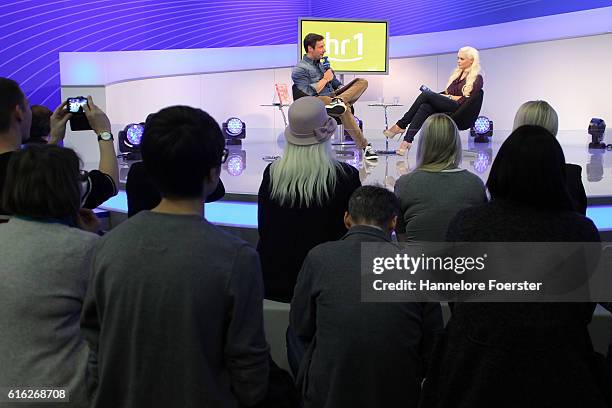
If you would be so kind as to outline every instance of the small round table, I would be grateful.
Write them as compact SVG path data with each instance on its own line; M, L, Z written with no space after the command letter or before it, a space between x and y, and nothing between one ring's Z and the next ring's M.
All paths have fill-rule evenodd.
M375 107L382 107L384 111L385 126L385 130L388 130L388 114L387 109L390 107L396 107L403 106L402 104L392 103L379 102L377 103L368 104L368 106ZM377 150L376 153L379 154L396 154L396 150L389 150L389 139L385 137L385 150Z

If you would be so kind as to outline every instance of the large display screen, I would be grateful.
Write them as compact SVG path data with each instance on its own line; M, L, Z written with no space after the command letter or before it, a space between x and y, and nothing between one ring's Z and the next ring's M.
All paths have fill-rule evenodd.
M305 52L303 46L303 39L309 33L321 34L325 38L326 54L335 72L340 73L388 74L388 22L384 21L362 20L348 20L305 18L299 18L299 59Z

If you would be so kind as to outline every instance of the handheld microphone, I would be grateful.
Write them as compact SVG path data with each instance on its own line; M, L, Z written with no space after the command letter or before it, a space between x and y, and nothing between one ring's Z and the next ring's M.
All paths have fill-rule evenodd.
M331 68L330 63L327 56L323 56L321 60L322 60L321 63L324 70L325 71L326 71Z

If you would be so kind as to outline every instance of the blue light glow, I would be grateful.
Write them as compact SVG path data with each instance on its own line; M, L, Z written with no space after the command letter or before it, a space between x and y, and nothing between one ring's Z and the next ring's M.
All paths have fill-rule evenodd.
M258 203L250 202L219 201L205 204L205 218L210 222L214 224L246 228L258 228ZM605 231L612 230L612 205L602 205L600 206L589 206L587 209L587 217L592 220L600 231ZM101 205L100 208L105 210L118 212L127 214L127 197L124 190L120 190L116 196L111 198Z
M612 230L612 205L603 205L601 206L589 206L587 209L587 217L591 219L599 230L602 231Z
M208 203L205 204L205 217L209 222L220 225L231 226L246 228L258 228L258 203L239 202L219 201L218 202Z
M244 124L240 119L236 118L229 118L227 122L227 132L232 135L234 136L241 135L239 134L243 132Z
M258 207L257 203L245 202L218 201L220 202L205 203L205 218L213 224L245 228L258 228L258 223L257 212ZM102 204L99 208L111 211L123 213L127 214L128 209L126 192L123 190L119 190L118 194Z
M95 59L77 59L70 69L65 75L71 78L76 82L83 84L91 84L96 83L102 79L103 79L103 73L102 66L96 63Z
M475 131L479 134L483 134L487 133L490 129L491 128L490 124L490 120L487 117L481 116L476 119L474 126Z
M484 152L479 152L477 157L475 161L473 162L473 166L476 172L480 173L484 173L488 168L490 164L490 158L488 154Z
M138 124L134 124L129 126L127 130L126 135L128 142L133 146L139 146L140 144L144 129L142 125Z
M228 173L232 176L239 176L244 171L245 165L244 167L244 162L241 156L239 155L230 155L230 156L227 161L227 169Z

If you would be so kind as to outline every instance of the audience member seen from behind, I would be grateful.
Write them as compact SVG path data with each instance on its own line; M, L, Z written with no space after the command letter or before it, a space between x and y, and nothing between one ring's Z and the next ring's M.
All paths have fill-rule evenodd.
M15 151L19 150L20 146L28 139L31 125L32 115L28 100L23 93L15 81L5 78L0 78L0 198L2 195L9 161ZM0 217L6 220L7 211L2 208L2 204L0 202Z
M267 299L290 303L299 270L308 251L318 244L339 239L347 232L342 219L347 208L350 195L360 186L359 173L356 169L335 159L330 140L337 126L336 121L328 116L323 102L318 97L302 97L293 103L288 112L289 124L285 131L286 144L282 158L266 166L258 197L258 222L259 238L258 249L261 259Z
M475 205L484 204L487 200L484 184L479 177L460 167L462 156L462 149L459 131L451 118L444 114L434 114L427 119L422 129L417 149L417 166L414 172L399 177L395 185L395 193L400 198L401 208L397 229L400 240L413 241L444 241L449 222L459 210Z
M520 106L515 116L513 130L525 125L533 125L542 127L550 132L553 136L557 137L558 127L558 116L555 110L545 101L539 100L537 101L529 101ZM586 215L587 201L586 193L582 182L581 173L582 169L579 165L566 163L565 167L567 188L574 204L576 211L583 215Z
M90 289L86 298L81 324L83 333L91 348L92 369L91 378L97 380L97 392L91 407L118 407L222 406L255 405L267 394L269 348L263 333L263 288L258 254L245 242L224 232L202 218L204 200L217 186L221 165L227 156L220 128L213 118L201 110L184 106L164 108L147 120L142 141L142 155L146 170L162 197L160 204L151 211L142 211L109 232L97 246Z
M595 307L593 303L466 303L456 303L443 341L437 343L434 360L423 389L422 407L455 408L488 406L503 407L545 406L556 407L606 407L604 396L603 363L596 360L587 326ZM565 159L560 145L550 133L541 127L524 126L515 130L502 145L493 164L487 184L492 197L489 203L463 210L451 221L447 237L449 241L468 242L598 242L600 238L595 225L587 218L575 212L565 184Z
M127 176L126 185L126 192L128 208L128 217L131 217L144 210L151 210L160 204L162 197L147 172L143 161L132 163ZM216 190L207 197L204 202L213 202L221 199L225 194L225 188L220 178Z
M291 304L290 323L300 342L305 345L306 352L301 361L298 378L298 389L303 389L304 407L416 407L434 335L443 325L439 303L365 303L361 301L360 256L363 243L391 243L391 236L399 211L399 202L392 192L377 186L363 186L353 193L343 220L349 232L338 241L318 245L308 253L300 272Z
M79 319L86 290L93 248L99 236L76 228L80 223L79 210L81 201L79 159L72 150L55 146L34 145L13 153L9 164L3 195L3 207L13 214L9 222L0 226L0 325L2 332L0 340L0 383L3 387L19 389L46 387L65 390L69 401L61 405L68 407L86 407L89 402L86 384L87 347L80 334Z
M410 148L417 133L428 117L435 113L455 112L464 103L470 98L480 93L483 87L483 79L481 71L479 51L472 47L462 47L457 53L457 66L451 75L444 91L440 94L427 90L422 92L401 119L388 130L382 131L387 138L392 138L399 134L405 133L402 143L397 151L398 155L404 155Z
M32 119L29 139L25 142L28 144L47 144L50 131L50 119L53 113L53 112L43 105L31 105Z
M16 82L6 78L0 78L0 193L3 189L8 162L13 153L19 150L21 145L26 142L30 135L32 119L32 113L29 102ZM95 208L117 193L118 177L117 161L111 134L111 139L106 140L98 136L98 143L100 150L99 170L90 171L84 181L82 201L83 207L91 209ZM49 144L60 144L65 137L66 125L72 115L66 111L66 104L64 101L53 113L50 118ZM94 104L89 96L89 107L84 108L89 122L95 133L99 135L110 133L111 128L109 119L101 109ZM0 207L0 218L6 218L7 211Z
M128 173L125 187L128 207L128 217L135 215L141 211L146 210L151 210L159 205L161 201L161 194L155 186L151 178L148 174L143 161L138 161L131 164ZM213 202L219 200L224 197L225 193L224 185L220 177L216 190L205 198L205 202Z

